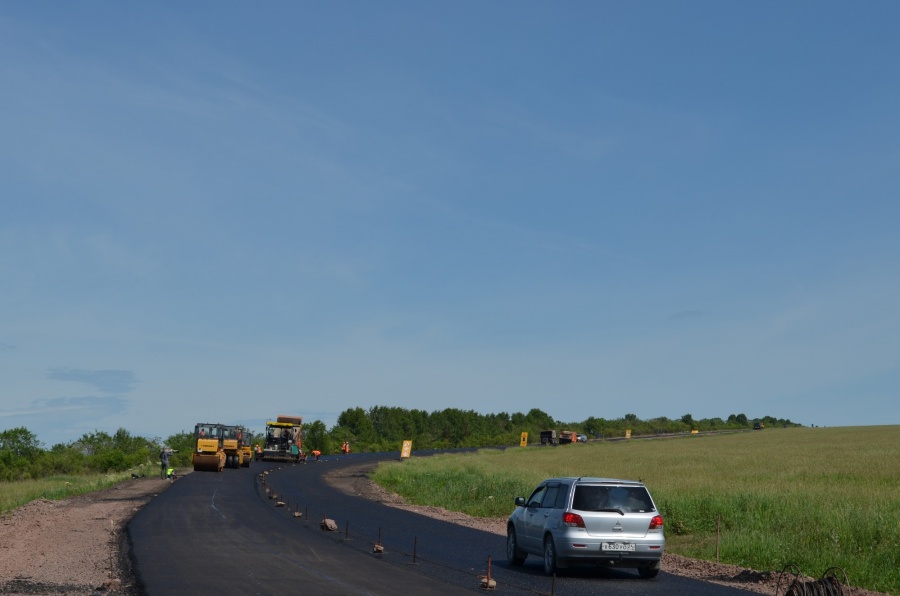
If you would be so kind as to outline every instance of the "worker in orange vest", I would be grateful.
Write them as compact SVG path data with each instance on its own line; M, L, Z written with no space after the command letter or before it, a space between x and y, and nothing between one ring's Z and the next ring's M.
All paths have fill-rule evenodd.
M319 460L321 453L319 450L313 450L311 453L313 454L316 462L317 462L321 461Z

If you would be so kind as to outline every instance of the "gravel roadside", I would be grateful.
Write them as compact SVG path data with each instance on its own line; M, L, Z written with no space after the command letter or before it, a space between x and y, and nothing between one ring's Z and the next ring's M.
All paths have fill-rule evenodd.
M140 594L130 569L127 541L124 534L125 525L142 506L171 485L171 481L145 477L125 481L113 487L61 500L38 499L0 517L0 595L69 595L118 594L131 596Z

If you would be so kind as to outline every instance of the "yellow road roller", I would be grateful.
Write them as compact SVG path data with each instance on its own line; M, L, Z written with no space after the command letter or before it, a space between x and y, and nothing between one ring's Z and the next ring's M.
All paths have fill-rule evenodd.
M208 423L198 423L195 427L194 435L195 439L195 447L192 457L193 471L209 471L220 472L224 469L226 461L226 455L223 449L223 430L221 425Z
M243 427L234 425L222 425L222 447L225 454L225 467L232 468L236 468L243 467L243 461L244 453L242 449L244 437L243 436Z
M241 466L244 467L249 467L253 456L253 450L252 446L253 442L253 436L251 432L245 428L239 427L242 429L243 437L241 448L243 459Z

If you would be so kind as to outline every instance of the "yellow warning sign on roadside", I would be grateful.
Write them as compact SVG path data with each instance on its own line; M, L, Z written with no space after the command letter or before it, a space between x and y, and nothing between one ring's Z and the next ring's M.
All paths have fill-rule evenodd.
M404 440L402 444L401 458L409 458L411 454L411 450L412 442L411 440Z
M520 442L520 446L522 447L526 447L528 443L528 433L526 432L522 432L521 435Z

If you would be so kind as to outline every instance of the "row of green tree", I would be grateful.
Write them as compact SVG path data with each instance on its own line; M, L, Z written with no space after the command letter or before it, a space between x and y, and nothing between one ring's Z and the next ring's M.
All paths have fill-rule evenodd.
M112 435L101 431L86 434L77 440L45 449L34 433L24 427L17 427L0 432L0 480L9 481L40 478L57 475L72 475L130 470L157 460L160 449L160 440L131 435L126 429L120 429Z
M481 447L519 444L522 432L528 433L529 442L538 442L541 430L568 430L587 435L591 439L623 437L629 429L633 436L686 433L692 431L739 430L752 428L757 422L768 427L802 426L789 420L767 416L750 420L745 414L732 414L725 420L718 418L695 420L689 413L676 420L662 417L642 421L633 413L617 419L591 417L581 422L565 422L555 420L548 414L539 409L532 409L527 414L512 413L481 414L470 410L448 409L431 412L393 407L376 406L366 410L355 408L346 410L340 414L334 427L327 433L321 421L305 428L306 445L326 453L334 453L345 440L357 451L395 451L402 440L412 440L415 449L438 449L462 447Z
M689 413L676 420L664 417L642 420L632 413L617 419L591 417L581 422L560 422L537 408L525 413L509 413L486 414L450 408L429 413L423 410L376 406L366 410L358 407L343 411L330 431L320 419L305 424L303 430L305 451L317 450L325 454L338 453L343 442L349 442L353 452L398 451L403 440L411 440L416 450L517 445L523 432L528 433L530 442L537 442L541 430L571 430L594 439L621 437L630 429L632 436L685 433L694 430L705 431L750 429L756 422L771 427L801 426L788 420L771 417L752 419L743 414L732 414L725 420L718 418L695 420ZM24 426L0 431L0 480L8 481L64 474L123 471L157 463L160 449L165 446L175 450L171 463L177 467L189 467L194 446L193 431L183 431L164 439L135 436L121 428L111 435L102 431L87 433L77 440L45 449L34 434Z

